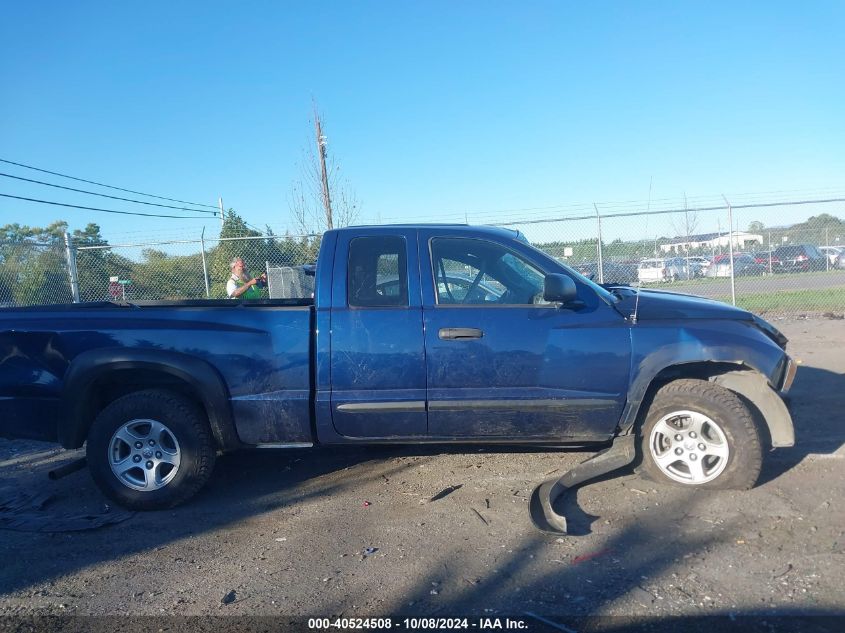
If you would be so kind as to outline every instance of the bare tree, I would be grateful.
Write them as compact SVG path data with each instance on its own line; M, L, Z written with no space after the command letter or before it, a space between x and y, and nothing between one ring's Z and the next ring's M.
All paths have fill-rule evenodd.
M691 275L689 259L691 238L695 233L698 227L698 216L696 210L690 210L688 206L686 194L684 193L684 214L677 219L673 219L672 224L677 236L683 238L685 243L684 250L686 254L686 276L689 280Z
M299 230L304 234L321 233L331 228L347 226L355 222L360 214L360 203L348 180L341 172L340 167L328 150L327 138L323 132L322 122L315 103L313 119L315 137L314 142L303 149L300 170L300 177L293 182L289 202L289 208Z
M692 241L690 239L695 233L698 227L699 221L698 215L696 209L689 209L687 202L686 194L684 194L684 215L676 218L673 213L672 227L678 237L682 237L688 242Z

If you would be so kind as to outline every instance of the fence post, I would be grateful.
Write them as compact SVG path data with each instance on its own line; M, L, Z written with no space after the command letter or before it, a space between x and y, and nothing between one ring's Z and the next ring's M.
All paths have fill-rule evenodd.
M770 275L773 274L772 265L772 258L773 254L772 249L771 234L771 230L768 233L768 258L769 262L768 271Z
M72 240L68 234L64 233L65 250L73 301L75 303L80 303L80 298L78 280L78 275L76 259L76 252L75 248L72 244Z
M830 271L830 256L828 251L824 251L826 266L826 271ZM825 246L829 247L829 227L825 227Z
M726 203L728 209L729 229L728 233L729 241L730 276L731 284L731 291L732 305L736 306L735 280L734 269L733 233L734 231L732 206L724 195L722 196Z
M604 283L603 276L603 267L602 244L602 238L601 217L597 206L594 202L594 207L596 212L598 237L597 252L597 268L599 283Z
M210 292L208 275L205 251L204 240L204 232L205 228L204 226L201 235L201 254L203 270L203 274L205 287L206 298L210 298Z

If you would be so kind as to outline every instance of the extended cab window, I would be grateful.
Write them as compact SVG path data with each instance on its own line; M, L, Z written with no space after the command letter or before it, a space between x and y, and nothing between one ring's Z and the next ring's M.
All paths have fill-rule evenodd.
M352 307L408 307L407 264L405 238L396 236L356 237L350 242L347 275L347 293L348 305Z
M434 238L431 243L431 251L437 303L443 305L521 305L546 304L543 297L544 274L529 262L502 246L483 240L460 238Z

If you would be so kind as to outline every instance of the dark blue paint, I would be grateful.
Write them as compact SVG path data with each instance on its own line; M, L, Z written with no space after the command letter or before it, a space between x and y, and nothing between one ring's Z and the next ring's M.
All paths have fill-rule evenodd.
M64 389L64 378L77 357L90 350L104 350L116 360L129 360L136 351L177 353L199 359L216 373L226 388L231 417L241 441L247 444L319 441L325 443L400 441L590 441L607 439L633 418L651 380L667 366L704 361L740 363L763 374L776 388L786 355L749 313L710 300L642 290L636 325L630 318L635 302L632 291L621 301L521 240L510 230L461 226L354 227L325 233L318 262L314 305L247 304L202 301L152 304L139 307L105 304L0 310L0 435L56 437L55 425L69 422L60 416L58 402L75 397ZM543 272L569 275L575 283L581 304L576 308L549 306L437 306L428 244L433 237L463 237L493 241L521 255ZM357 237L387 234L404 237L407 246L409 306L400 308L357 308L346 305L346 261L349 242ZM440 328L477 328L484 333L481 339L440 340Z

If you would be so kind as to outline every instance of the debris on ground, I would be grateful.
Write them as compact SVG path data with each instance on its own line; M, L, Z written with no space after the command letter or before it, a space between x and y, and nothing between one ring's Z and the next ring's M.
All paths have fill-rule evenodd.
M430 498L428 502L433 502L444 498L450 494L463 487L463 484L456 484L448 487L442 490Z
M479 511L474 508L470 508L486 527L490 523L483 517Z
M221 600L221 604L226 605L230 604L236 601L237 595L235 590L230 590Z
M577 556L572 559L572 564L577 565L611 553L612 549L605 549L594 552Z

